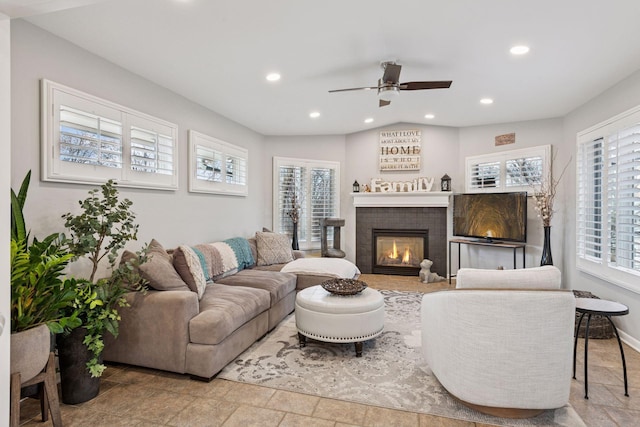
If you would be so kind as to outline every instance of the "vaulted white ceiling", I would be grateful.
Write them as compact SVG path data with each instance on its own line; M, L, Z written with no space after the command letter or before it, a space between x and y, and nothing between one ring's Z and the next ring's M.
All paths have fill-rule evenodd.
M563 116L640 68L640 2L636 0L539 0L535 1L497 0L397 0L392 2L376 0L109 0L26 18L34 24L265 135L344 134L398 122L430 124L458 127ZM450 89L405 91L387 107L379 108L375 90L328 94L329 89L374 86L382 75L379 62L392 59L403 65L400 81L431 80L454 80ZM531 50L527 55L516 57L509 53L510 46L525 43ZM283 76L277 83L268 83L264 77L275 70ZM483 96L495 99L491 106L478 103ZM317 119L308 118L311 111L321 112ZM423 118L428 113L436 115L432 120ZM373 123L364 124L365 118L374 118Z

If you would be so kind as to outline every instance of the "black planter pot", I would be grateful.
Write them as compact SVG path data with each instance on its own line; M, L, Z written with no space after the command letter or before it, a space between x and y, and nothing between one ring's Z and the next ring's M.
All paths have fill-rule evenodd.
M85 402L92 399L99 394L100 378L91 377L86 365L92 357L91 353L83 343L86 333L86 329L82 327L73 330L67 335L60 334L57 338L57 342L61 382L61 399L66 404L76 404Z

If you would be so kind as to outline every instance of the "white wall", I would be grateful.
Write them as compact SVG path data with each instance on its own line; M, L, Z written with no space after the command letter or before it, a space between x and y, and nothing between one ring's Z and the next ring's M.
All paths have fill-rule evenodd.
M246 128L88 52L22 20L13 20L11 30L12 58L12 184L18 186L28 170L32 169L32 180L25 208L27 224L34 236L41 236L56 231L63 231L62 213L77 211L77 201L85 198L93 186L40 182L39 112L40 108L39 79L46 78L178 124L179 128L179 191L167 191L132 189L121 189L121 195L133 200L133 208L140 226L138 241L129 244L129 248L138 249L142 243L155 238L168 248L183 243L192 244L237 236L251 236L263 223L262 209L269 197L262 189L263 178L270 172L263 167L263 136ZM187 179L187 129L192 129L249 149L249 197L237 197L189 193ZM78 274L79 263L71 271Z
M10 257L9 253L10 217L10 200L8 196L11 182L11 158L8 154L11 150L11 121L10 104L11 82L10 67L11 61L10 56L11 22L7 16L0 14L0 93L4 94L0 98L0 145L2 152L6 155L0 156L0 189L6 197L0 199L0 313L5 319L5 327L0 339L0 415L0 426L9 426L10 347Z
M564 231L564 239L567 243L564 260L565 264L565 276L571 288L589 291L603 298L621 302L629 306L630 314L615 319L623 333L623 338L640 351L640 277L637 281L639 287L635 293L577 270L576 266L575 235L575 197L568 197L566 216L568 225ZM564 119L563 143L567 150L572 150L575 159L577 133L599 123L640 104L640 70L629 77L570 113ZM567 175L564 191L572 196L576 192L575 161Z
M352 198L349 194L352 190L352 184L356 179L361 185L370 184L371 178L381 178L386 181L409 181L417 177L434 177L434 191L439 189L441 177L447 173L452 179L452 184L455 191L459 191L462 180L458 166L458 129L454 128L401 123L398 124L347 135L346 142L346 165L343 175L343 200L342 210L345 220L344 240L343 249L347 254L348 259L355 259L355 211ZM380 172L378 167L379 157L379 133L384 130L415 130L422 130L422 162L420 171L402 172Z
M460 148L457 167L460 173L460 185L454 190L464 192L464 179L465 157L469 156L499 152L551 144L553 151L557 153L552 172L557 178L571 155L570 148L564 148L562 118L460 128ZM461 249L461 267L496 268L500 266L513 269L513 255L511 250L463 245ZM539 266L543 242L543 231L541 219L537 215L529 197L528 201L527 226L526 267ZM554 264L562 270L564 245L563 232L565 220L563 220L566 202L566 192L559 190L554 206L555 213L552 222L552 251ZM516 133L514 144L495 146L495 136L511 133ZM521 251L517 250L517 266L521 266ZM452 265L457 267L457 254L454 250Z

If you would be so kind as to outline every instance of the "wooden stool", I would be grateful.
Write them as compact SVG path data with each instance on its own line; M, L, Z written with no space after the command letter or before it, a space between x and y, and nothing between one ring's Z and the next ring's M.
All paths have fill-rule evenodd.
M48 420L49 410L51 413L53 427L63 427L58 396L55 368L55 356L51 351L47 364L42 372L26 382L21 383L21 377L20 373L15 373L11 374L10 385L10 427L18 427L20 423L20 402L21 388L37 384L39 385L40 403L43 423Z

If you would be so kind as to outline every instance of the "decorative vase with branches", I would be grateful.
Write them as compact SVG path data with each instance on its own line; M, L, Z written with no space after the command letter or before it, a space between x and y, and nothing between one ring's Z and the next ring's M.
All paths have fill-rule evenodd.
M291 219L293 224L292 245L292 249L297 250L299 249L298 238L298 225L300 214L300 203L298 202L297 191L294 189L291 194L290 199L290 207L286 212L287 216Z
M531 184L533 191L532 196L535 204L534 208L537 212L538 217L541 218L544 230L544 239L543 248L540 265L553 265L553 261L550 242L551 222L554 212L554 203L557 192L557 188L570 163L570 159L564 167L558 178L554 178L551 171L552 167L549 167L548 173L540 179L539 183L535 184ZM552 161L556 158L554 154Z

